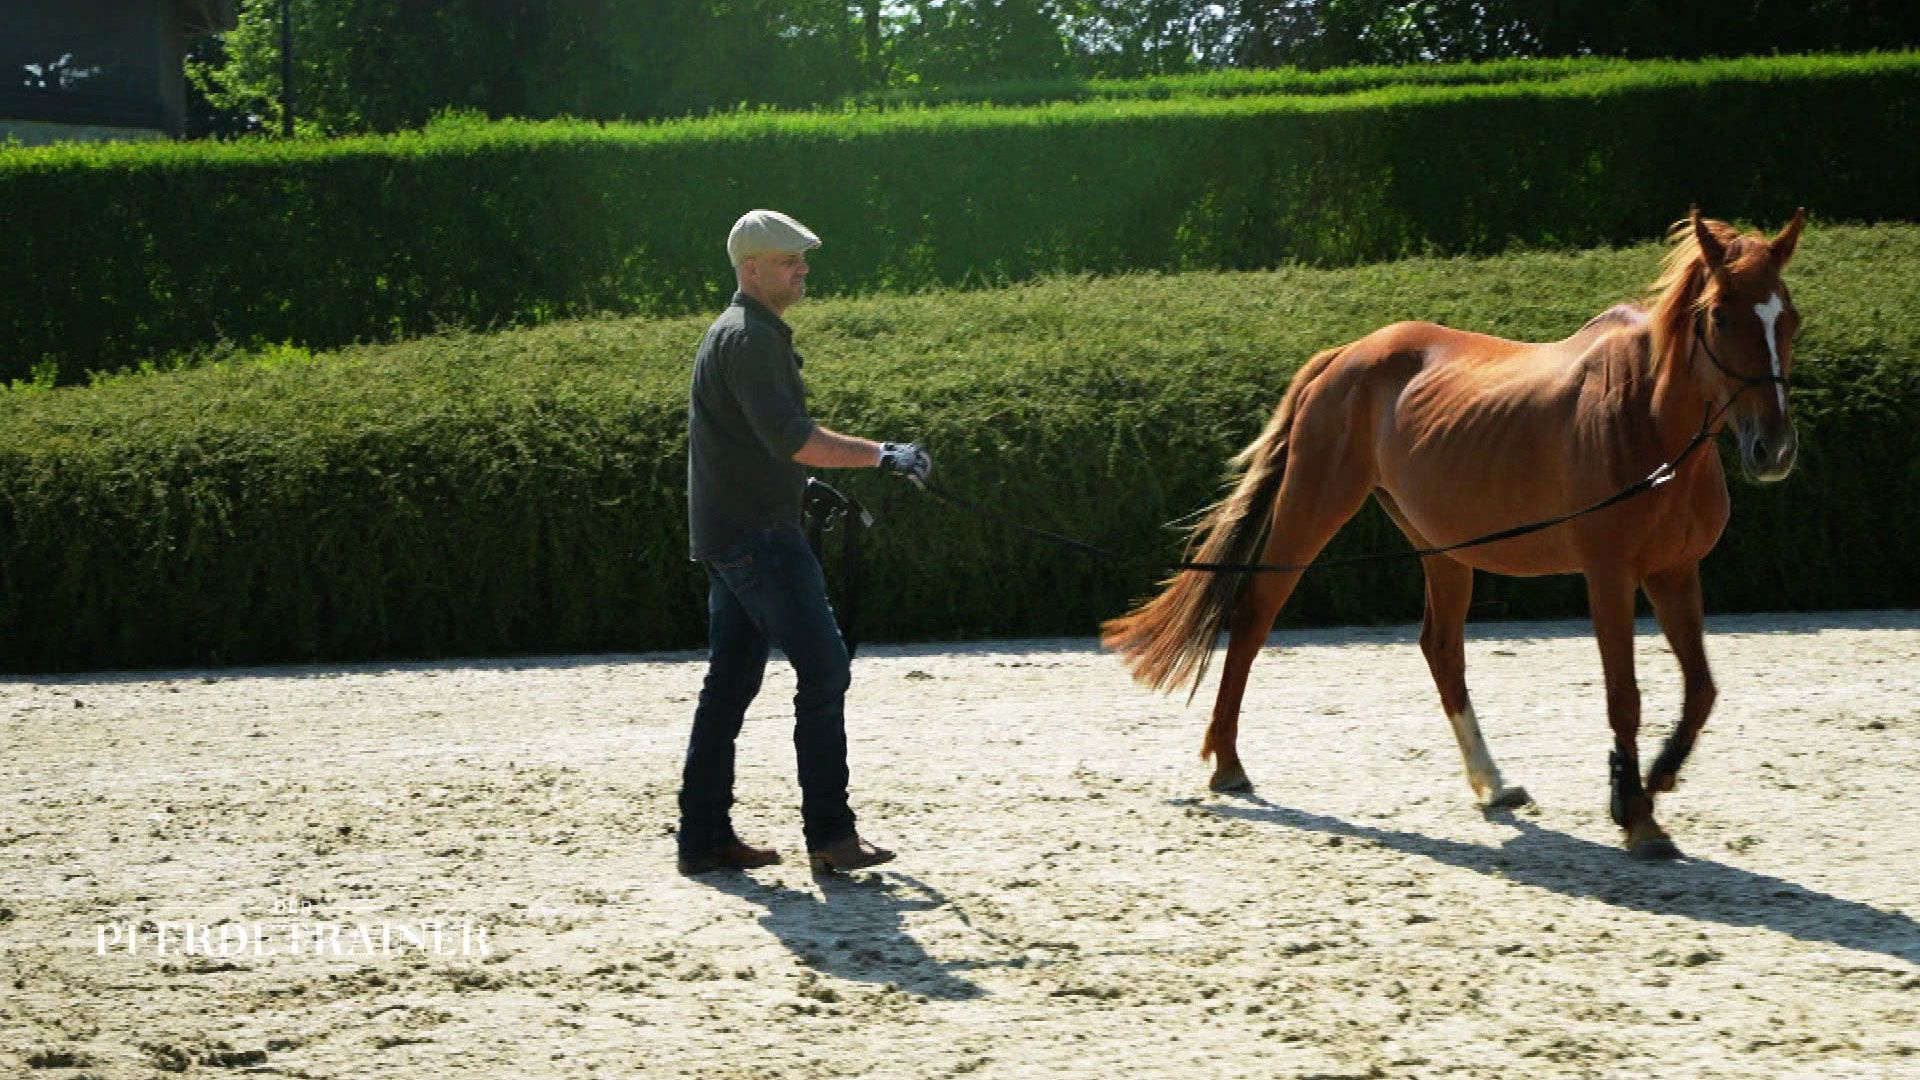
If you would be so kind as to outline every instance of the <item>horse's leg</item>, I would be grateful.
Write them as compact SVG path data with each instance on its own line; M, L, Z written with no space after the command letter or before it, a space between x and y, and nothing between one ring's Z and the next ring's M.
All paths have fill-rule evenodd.
M1370 464L1338 453L1318 453L1297 443L1273 511L1271 530L1261 556L1262 563L1300 565L1311 562L1342 525L1361 508L1370 490ZM1237 752L1238 719L1251 664L1266 641L1277 615L1300 581L1300 572L1249 574L1231 617L1228 649L1203 752L1213 754L1216 765L1209 786L1215 792L1248 792L1253 788Z
M1682 670L1684 685L1682 717L1648 770L1646 786L1650 794L1671 791L1676 786L1677 775L1692 750L1714 704L1717 694L1704 649L1704 606L1697 562L1678 569L1652 575L1642 584Z
M1470 567L1442 555L1422 559L1427 595L1420 643L1463 757L1468 779L1479 803L1486 808L1521 806L1531 799L1522 787L1507 785L1486 747L1465 683L1464 626L1471 601L1474 574ZM1390 493L1381 488L1374 493L1381 506L1417 550L1432 546L1429 540L1412 526Z
M1237 752L1237 725L1251 664L1265 642L1277 615L1299 581L1300 574L1253 574L1241 594L1231 618L1228 649L1203 750L1214 756L1214 771L1208 785L1214 792L1249 792L1253 788Z
M1633 652L1635 583L1619 572L1597 573L1589 569L1587 576L1589 607L1601 656L1606 687L1607 711L1615 742L1609 761L1611 817L1625 831L1629 851L1638 858L1672 858L1679 854L1665 832L1654 821L1652 800L1644 788L1639 774L1637 740L1640 721L1640 698L1635 676Z
M1465 679L1464 626L1472 595L1473 569L1442 555L1423 559L1426 581L1426 605L1420 641L1445 711L1452 726L1465 766L1468 780L1480 805L1487 808L1520 806L1531 800L1523 787L1508 785L1488 750L1471 703Z

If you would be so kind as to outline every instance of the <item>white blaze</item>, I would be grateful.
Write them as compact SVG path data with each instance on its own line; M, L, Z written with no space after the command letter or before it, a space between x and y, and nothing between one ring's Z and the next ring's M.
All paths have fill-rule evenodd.
M1775 385L1782 417L1787 413L1786 392L1779 351L1776 340L1776 320L1784 308L1784 302L1777 292L1765 303L1756 305L1754 309L1763 326L1764 336L1769 350L1772 373L1776 380Z

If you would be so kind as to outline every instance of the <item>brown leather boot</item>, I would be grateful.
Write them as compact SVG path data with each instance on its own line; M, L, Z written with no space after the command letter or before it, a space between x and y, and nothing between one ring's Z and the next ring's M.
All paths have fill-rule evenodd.
M737 839L709 851L691 855L683 853L678 857L678 870L684 875L696 875L720 869L746 870L776 864L781 861L777 851L769 848L757 848Z
M859 838L857 834L850 834L808 854L814 872L844 872L863 869L889 862L896 857L892 851L879 848Z

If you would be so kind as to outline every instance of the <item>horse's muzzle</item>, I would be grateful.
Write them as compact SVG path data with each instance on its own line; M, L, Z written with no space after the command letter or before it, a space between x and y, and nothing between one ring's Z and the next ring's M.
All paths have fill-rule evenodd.
M1792 471L1797 460L1797 432L1789 425L1784 427L1776 434L1742 428L1738 431L1743 469L1752 480L1768 483L1784 480Z

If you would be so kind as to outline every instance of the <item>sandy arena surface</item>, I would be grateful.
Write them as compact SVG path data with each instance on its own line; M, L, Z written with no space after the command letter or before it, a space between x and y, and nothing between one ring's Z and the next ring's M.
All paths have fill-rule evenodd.
M693 655L122 674L0 682L0 1076L579 1077L1920 1077L1920 611L1712 618L1709 645L1722 696L1698 751L1660 816L1689 859L1660 865L1630 861L1605 813L1608 736L1594 642L1576 622L1472 626L1469 678L1493 754L1538 803L1514 813L1476 810L1411 627L1280 633L1254 669L1241 745L1257 794L1211 797L1196 753L1213 685L1194 702L1143 692L1090 639L870 649L857 660L850 709L855 802L864 831L903 856L880 872L815 880L801 856L788 717L792 675L777 661L742 739L739 827L787 852L787 863L758 873L678 877L670 837L679 758L703 664ZM1678 672L1653 625L1638 638L1647 760L1678 713Z

